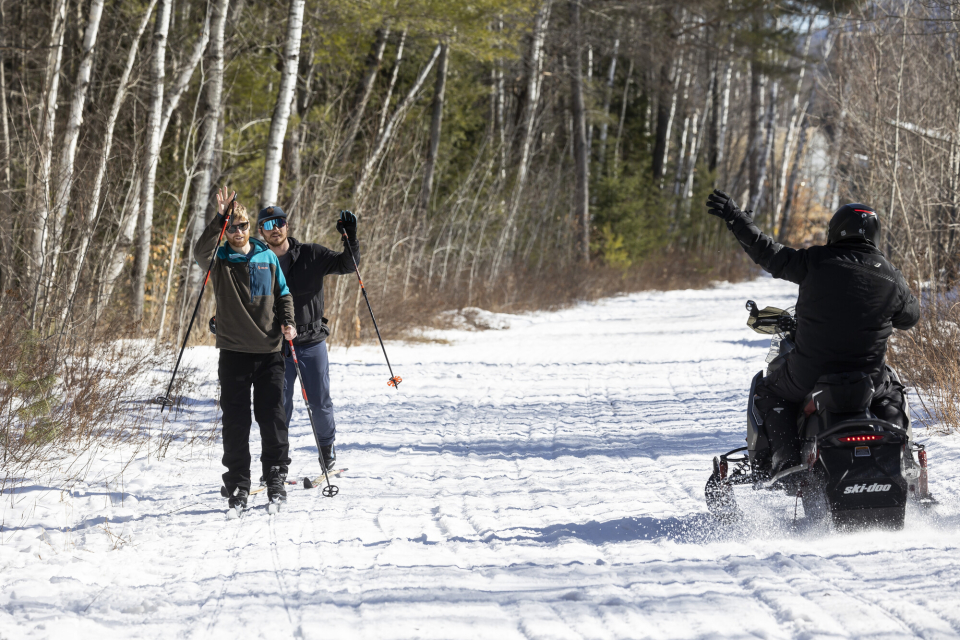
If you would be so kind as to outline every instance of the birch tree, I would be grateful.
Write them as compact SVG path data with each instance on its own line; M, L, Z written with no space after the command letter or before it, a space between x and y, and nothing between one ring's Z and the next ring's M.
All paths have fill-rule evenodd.
M104 0L92 0L82 47L82 56L78 71L62 146L59 167L59 177L56 197L54 201L56 209L49 257L51 264L47 274L48 290L56 275L58 260L61 248L61 238L66 224L70 203L70 197L73 186L78 137L83 119L83 111L86 100L92 72L94 52L98 34Z
M50 197L50 182L55 129L55 119L59 88L66 14L66 0L61 0L57 3L51 30L49 50L46 64L44 102L42 119L39 134L39 161L40 165L34 189L28 189L28 197L32 198L36 213L35 217L36 223L29 231L31 237L25 265L25 272L29 285L33 290L33 302L31 314L31 326L35 326L43 271L45 266L44 251L49 231Z
M571 21L573 25L574 54L573 71L571 78L571 90L573 110L575 171L574 214L578 227L578 251L581 261L585 264L589 264L590 258L589 169L589 150L587 146L587 130L586 116L583 98L583 85L581 63L582 52L581 41L580 0L571 0L570 5Z
M291 0L287 23L286 36L284 45L280 86L271 122L271 126L265 152L263 182L260 199L260 209L277 203L283 142L289 120L297 77L305 0Z
M449 45L443 42L440 49L432 108L432 114L430 128L430 137L427 157L424 169L424 176L420 194L420 209L427 209L433 185L433 178L439 149L444 103L444 95L447 76Z
M144 310L144 298L147 273L150 261L151 235L153 222L156 175L161 141L160 130L163 108L165 73L165 59L171 11L172 0L160 0L157 11L153 41L151 74L150 79L150 100L146 128L146 142L142 164L143 176L141 186L140 203L142 207L137 227L138 239L136 246L132 292L132 320L137 323L142 321Z
M109 160L111 156L115 129L120 110L127 94L131 75L137 55L141 37L145 31L158 0L152 0L145 11L135 35L132 39L105 126L101 151L94 180L89 207L89 211L93 219L93 223L82 225L80 231L80 241L77 251L77 258L69 277L67 302L64 306L59 319L61 327L67 321L74 305L81 276L92 240L97 230L102 215L101 198ZM104 307L98 300L96 317ZM112 261L115 256L108 256ZM123 261L117 261L121 266Z

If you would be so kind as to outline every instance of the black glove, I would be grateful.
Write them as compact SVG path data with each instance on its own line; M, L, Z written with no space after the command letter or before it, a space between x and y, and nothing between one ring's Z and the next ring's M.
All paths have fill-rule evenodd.
M729 223L739 217L742 213L732 197L720 190L715 190L708 198L706 205L710 214L719 217Z
M339 219L336 226L337 230L342 234L346 233L349 240L352 241L356 240L357 220L356 216L350 210L341 210Z

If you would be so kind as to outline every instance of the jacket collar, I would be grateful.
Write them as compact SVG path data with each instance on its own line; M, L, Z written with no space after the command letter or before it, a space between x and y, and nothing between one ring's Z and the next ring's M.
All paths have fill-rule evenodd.
M287 242L288 240L288 254L290 254L291 262L295 262L298 260L300 249L303 244L298 241L292 236L288 235Z
M265 251L269 250L266 244L255 238L250 238L251 250L248 254L243 254L236 251L232 248L228 242L219 248L217 254L219 259L235 263L247 262L256 255Z
M879 255L883 256L884 254L879 248L868 242L863 241L858 238L852 238L849 240L843 240L828 244L827 246L846 249L866 254Z

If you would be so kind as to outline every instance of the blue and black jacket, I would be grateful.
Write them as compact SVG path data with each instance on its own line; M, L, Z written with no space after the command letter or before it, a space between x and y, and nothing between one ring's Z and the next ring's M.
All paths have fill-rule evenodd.
M236 252L227 242L217 248L217 241L223 224L221 216L215 216L196 243L194 256L202 269L208 265L214 249L218 255L210 275L216 298L216 345L218 349L247 353L273 353L281 350L283 339L281 325L294 325L293 299L275 254L260 240L250 238L251 251L247 254Z

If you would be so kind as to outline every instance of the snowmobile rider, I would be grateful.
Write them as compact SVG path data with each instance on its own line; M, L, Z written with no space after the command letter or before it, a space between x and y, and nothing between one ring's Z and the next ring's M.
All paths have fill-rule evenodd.
M259 240L250 238L250 221L244 206L236 203L226 231L227 242L218 247L217 241L224 222L225 210L233 196L228 197L225 187L217 192L218 213L200 236L195 246L195 257L199 265L209 264L213 251L217 251L217 259L210 274L215 294L217 312L216 347L220 350L218 369L223 417L223 464L228 470L222 476L231 509L239 504L245 508L251 485L249 434L251 425L250 402L253 387L253 412L259 427L262 443L261 463L270 501L287 499L284 485L290 459L287 428L283 410L284 361L281 351L282 340L296 338L292 298L276 256Z
M278 205L261 209L258 216L258 227L263 238L277 258L288 286L293 296L294 311L298 336L294 343L301 369L302 378L311 407L319 450L320 465L332 471L336 460L335 446L336 430L333 406L330 394L329 365L326 339L330 332L324 312L323 278L328 275L341 275L353 273L360 258L356 216L349 211L341 211L336 229L343 235L344 252L337 252L318 244L301 242L289 235L287 215ZM286 355L284 391L285 420L288 428L292 417L294 385L297 378L296 366L288 348L284 349Z
M892 266L879 249L880 223L877 213L870 207L858 203L846 204L836 211L829 224L826 245L800 249L783 246L759 230L753 220L751 211L742 212L732 198L716 189L706 202L710 213L724 220L750 258L774 277L800 285L796 311L797 324L795 350L785 355L786 362L757 384L754 402L766 428L772 454L771 476L800 462L800 443L797 422L800 405L822 375L858 371L871 375L876 390L871 407L876 417L905 426L905 401L903 386L890 379L885 370L886 343L894 328L907 331L919 321L920 307L899 270Z

